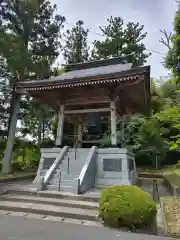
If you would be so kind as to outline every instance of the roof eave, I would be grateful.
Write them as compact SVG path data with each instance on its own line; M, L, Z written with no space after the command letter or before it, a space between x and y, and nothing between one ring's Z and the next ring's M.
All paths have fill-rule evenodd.
M92 77L81 78L62 80L61 81L55 80L41 80L30 82L26 81L22 82L18 82L16 86L16 89L20 89L27 88L25 89L31 88L35 88L52 86L63 85L79 84L84 83L86 84L88 82L92 83L96 81L108 80L120 78L126 78L134 76L143 74L146 75L148 74L149 75L150 70L150 66L146 66L138 68L133 68L129 70L124 71L111 74L101 75L97 76L92 78Z

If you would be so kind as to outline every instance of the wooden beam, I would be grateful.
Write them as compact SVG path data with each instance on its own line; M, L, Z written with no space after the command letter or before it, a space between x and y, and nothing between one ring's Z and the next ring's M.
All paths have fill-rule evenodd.
M142 81L142 79L137 79L135 80L131 80L122 84L118 84L118 85L115 89L113 93L113 96L116 96L119 92L123 90L123 91L127 89L125 88L131 87L135 85L139 85Z
M101 98L97 97L99 98L91 98L93 99L87 98L78 98L70 99L65 102L65 106L70 106L87 105L98 104L109 103L110 99L109 101L109 98Z
M86 113L99 112L110 112L110 108L101 108L97 109L91 109L77 110L69 110L65 111L65 115L72 114L82 114Z
M85 86L87 87L75 88L71 89L71 91L70 91L66 89L65 90L66 92L64 93L68 92L70 95L70 97L76 97L89 96L93 96L91 95L97 96L101 95L103 96L107 96L109 92L109 86L105 88L104 86L99 86L98 88L94 86L87 86L89 87ZM66 94L65 95L66 97Z
M102 140L83 140L82 143L93 144L102 143Z

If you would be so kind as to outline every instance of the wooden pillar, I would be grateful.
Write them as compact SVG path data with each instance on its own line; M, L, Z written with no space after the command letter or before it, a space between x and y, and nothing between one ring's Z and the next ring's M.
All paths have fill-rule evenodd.
M111 145L116 146L117 144L117 139L116 124L116 108L115 103L114 101L110 101L110 105L111 119Z
M74 123L74 138L73 145L75 145L77 141L77 125L78 124Z
M2 172L5 173L9 173L13 170L11 169L12 165L12 154L15 137L17 121L17 116L20 110L20 104L21 96L19 93L17 96L16 94L15 101L11 117L10 127L9 128L8 137L5 150L4 152L4 156L2 160Z
M124 122L122 119L121 126L121 146L122 148L125 147L125 139L124 126Z
M60 146L62 145L63 135L64 119L64 105L60 105L59 115L58 120L57 132L56 141L56 146Z

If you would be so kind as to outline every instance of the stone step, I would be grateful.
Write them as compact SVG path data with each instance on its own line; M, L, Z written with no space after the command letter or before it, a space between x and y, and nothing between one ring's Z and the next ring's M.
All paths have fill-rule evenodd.
M64 178L61 178L60 184L65 183L65 182L73 185L77 183L78 179L79 178L73 177L68 177ZM59 179L57 178L53 178L48 182L50 183L51 182L55 182L59 184Z
M76 161L75 157L76 155L76 159L78 156L78 158L82 158L87 157L88 153L89 152L83 152L85 153L81 152L76 152L76 154L73 152L69 152L71 153L67 153L64 157L64 159L67 159L69 157L71 160Z
M69 148L68 150L68 154L70 152L74 152L76 149L76 152L87 152L88 153L89 152L91 148L79 148L81 149L75 148Z
M28 213L22 212L15 212L3 210L0 210L0 216L4 216L8 215L9 216L13 216L22 217L24 219L34 219L44 221L56 222L66 224L80 224L78 225L101 227L101 228L104 227L102 223L97 221L82 220L78 219L65 218L61 217L52 216L48 215L48 216L41 214Z
M72 186L77 188L78 184L78 177L74 176L70 175L72 176L63 176L63 174L59 183L59 179L60 178L56 177L53 176L50 180L48 184L54 184L58 185L60 184L61 186L65 184L65 185Z
M60 186L64 186L65 185L75 187L77 188L78 184L77 180L63 180L60 182ZM55 179L50 181L49 181L48 185L55 185L59 186L59 181Z
M73 161L70 161L69 164L69 171L72 172L79 173L84 165L85 164L85 160L84 159L81 161L75 161L77 162ZM63 171L67 172L68 170L68 161L65 161L65 160L57 167L56 171L58 171L56 172Z
M66 171L62 170L61 173L61 178L62 176L65 177L69 177L67 176L72 177L74 176L79 177L79 173L74 173L69 171L69 173ZM58 178L59 174L56 169L56 172L53 173L53 176L57 176Z
M0 210L12 211L17 212L22 212L39 214L61 217L67 218L78 219L93 221L98 221L97 215L97 211L95 210L90 210L78 208L63 207L59 206L43 204L23 202L19 202L7 200L3 201L4 200L0 201Z
M57 190L55 191L38 191L35 189L29 189L29 190L22 188L14 188L8 187L8 190L5 192L9 194L19 195L23 195L32 196L36 197L36 196L40 197L51 198L60 199L64 199L82 201L97 202L99 201L99 197L97 196L84 194L80 195L74 193L66 192L58 192Z
M81 171L84 165L83 163L82 165L78 166L74 166L74 165L69 167L69 174L76 175L80 174ZM68 168L66 167L60 167L55 170L57 171L53 173L58 175L59 173L60 172L66 174L68 174Z
M87 155L82 155L84 156L77 156L77 160L75 160L75 159L71 157L65 156L61 163L61 164L66 163L67 165L68 161L68 157L69 158L69 162L70 166L72 164L82 163L86 161Z
M91 209L97 210L98 206L98 203L95 202L83 201L78 200L62 199L49 198L43 197L34 196L22 195L8 194L0 197L0 201L10 201L17 202L34 203L41 204L58 206L74 208L79 208L93 210Z
M79 174L74 173L70 172L69 173L62 171L61 174L61 179L68 179L66 180L77 178L78 180ZM53 174L51 179L53 179L58 178L59 180L59 174L57 173L55 173Z
M59 184L59 180L57 177L57 179L55 178L50 180L48 184L48 186L53 185L57 186L54 188L55 187L46 188L49 189L53 189L53 191L56 187L57 190L60 184L60 188L65 187L63 186L68 186L69 190L70 188L74 189L75 187L77 193L78 182L78 179L77 179L73 177L68 179L64 179L63 176L61 180Z
M64 158L62 162L54 172L46 188L48 190L59 191L63 192L61 191L76 193L78 192L78 179L82 169L84 165L89 151L85 150L85 154L82 154L82 151L79 151L76 155L76 156L78 159L76 162L73 158L73 153L68 152L68 153ZM59 175L61 171L60 191L59 188ZM69 159L69 173L68 170L68 157Z
M70 162L71 161L74 162L79 161L83 161L84 159L84 162L88 155L88 154L84 153L86 154L78 153L77 152L76 157L75 159L75 154L74 153L70 153L72 154L65 155L63 159L63 160L67 161L69 157Z
M65 172L66 173L62 172L62 179L66 180L67 178L67 180L72 179L78 179L79 178L79 174L73 173L70 172L69 174Z
M50 184L48 185L47 185L46 189L48 190L64 192L68 192L77 193L77 186L67 185L63 184L63 186L61 183L60 187L60 191L59 188L58 184Z

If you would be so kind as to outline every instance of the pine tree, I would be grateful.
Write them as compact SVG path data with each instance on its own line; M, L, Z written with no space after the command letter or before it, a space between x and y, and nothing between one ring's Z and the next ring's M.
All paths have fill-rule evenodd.
M89 47L87 42L88 34L89 30L84 28L83 23L83 21L78 21L74 27L72 27L72 29L66 31L66 32L64 35L64 41L65 43L62 49L63 51L64 60L69 64L71 63L75 63L87 61L89 56Z
M177 1L178 5L178 9L176 12L174 19L174 32L172 38L172 46L169 50L167 55L165 59L165 65L168 69L172 70L172 71L176 78L177 76L177 81L180 82L180 8L179 1Z
M151 55L146 52L146 48L142 41L143 41L147 34L146 32L143 32L145 26L138 24L140 23L129 22L125 25L123 20L119 17L111 17L107 21L107 26L100 27L101 33L105 38L104 40L100 41L94 41L94 48L92 52L92 59L104 59L121 56L126 56L126 60L131 63L132 63L134 67L142 65L146 62L146 59Z
M52 73L52 65L56 59L59 53L60 41L60 31L66 18L56 13L56 5L51 5L50 1L46 0L40 0L36 1L32 0L2 0L0 6L0 54L1 58L5 59L6 68L9 76L9 81L11 84L12 91L10 116L11 115L14 107L14 102L16 98L15 89L15 85L17 81L22 81L30 79L39 79L48 78ZM3 172L9 172L11 166L10 156L6 157L6 154L13 145L12 141L6 149L3 164Z
M5 80L1 79L0 84L0 136L4 138L5 137L7 136L8 130L9 119L10 103L10 96L11 90L8 83L6 79Z
M13 1L9 0L3 0L0 6L0 14L1 18L0 25L0 55L6 59L9 71L17 81L22 81L28 78L47 77L51 76L51 66L55 59L57 58L60 44L59 40L60 38L60 30L65 19L65 18L57 14L56 13L56 5L51 5L50 1L46 0L41 0L37 1L31 0L26 0L22 1L16 0Z

